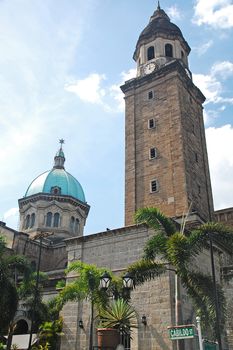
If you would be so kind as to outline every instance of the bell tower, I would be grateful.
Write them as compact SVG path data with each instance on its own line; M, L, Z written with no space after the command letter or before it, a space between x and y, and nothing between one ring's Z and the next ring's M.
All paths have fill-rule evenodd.
M129 225L134 223L133 217L136 210L145 207L157 207L169 217L180 217L188 212L189 208L194 212L204 221L212 220L213 214L213 203L206 146L203 118L203 104L205 98L201 92L192 82L192 76L188 64L188 56L191 50L184 38L180 29L171 22L167 14L162 10L159 5L151 17L148 25L140 34L133 57L137 64L137 77L126 82L121 88L125 95L125 136L126 144L125 167L125 224Z

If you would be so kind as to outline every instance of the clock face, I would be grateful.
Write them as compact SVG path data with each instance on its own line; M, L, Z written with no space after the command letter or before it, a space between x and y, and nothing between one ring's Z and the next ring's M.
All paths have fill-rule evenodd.
M144 70L145 74L149 74L153 72L155 70L156 66L157 65L153 62L149 63L144 67Z

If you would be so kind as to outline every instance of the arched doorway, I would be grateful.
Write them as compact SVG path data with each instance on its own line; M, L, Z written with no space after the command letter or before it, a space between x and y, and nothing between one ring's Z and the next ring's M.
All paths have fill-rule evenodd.
M28 324L26 320L22 319L21 318L18 322L17 320L16 326L14 330L14 335L25 334L27 334L29 330Z

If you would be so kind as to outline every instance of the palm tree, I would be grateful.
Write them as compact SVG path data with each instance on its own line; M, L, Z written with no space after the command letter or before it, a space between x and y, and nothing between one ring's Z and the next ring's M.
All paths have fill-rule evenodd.
M201 317L203 325L211 329L217 333L216 318L216 310L215 306L216 296L211 276L204 273L193 266L193 261L205 248L209 249L209 242L210 236L216 246L226 247L233 252L233 231L217 223L209 223L201 225L200 227L190 232L186 232L183 224L180 230L177 230L175 223L164 215L163 215L157 208L144 208L137 211L135 215L136 224L145 223L155 230L155 234L145 245L143 259L130 266L128 270L134 277L136 286L155 278L172 268L186 289L187 293L191 298L197 313ZM216 283L217 296L220 310L220 321L222 328L224 324L225 304L224 295L220 285Z

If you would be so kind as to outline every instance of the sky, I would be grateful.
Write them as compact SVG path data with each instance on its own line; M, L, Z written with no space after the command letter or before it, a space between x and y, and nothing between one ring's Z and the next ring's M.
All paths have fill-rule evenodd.
M65 169L76 177L83 187L87 202L91 207L84 234L93 233L124 226L124 99L119 87L126 80L135 75L135 63L132 58L137 40L157 6L157 1L151 0L0 0L0 194L0 219L10 227L18 229L18 199L23 197L32 180L40 174L52 168L54 156L59 146L58 142L62 137L65 141L64 150L66 158ZM229 0L200 0L188 1L161 0L160 4L170 17L172 22L178 25L192 50L189 57L189 65L193 75L193 81L202 91L206 97L204 108L204 117L215 210L233 206L233 46L232 42L233 28L233 2Z

